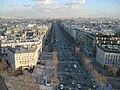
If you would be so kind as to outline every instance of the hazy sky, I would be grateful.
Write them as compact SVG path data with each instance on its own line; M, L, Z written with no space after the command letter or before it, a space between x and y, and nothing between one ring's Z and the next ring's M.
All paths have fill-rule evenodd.
M111 17L120 18L120 0L0 0L0 16L4 16L23 17L41 18L48 17Z

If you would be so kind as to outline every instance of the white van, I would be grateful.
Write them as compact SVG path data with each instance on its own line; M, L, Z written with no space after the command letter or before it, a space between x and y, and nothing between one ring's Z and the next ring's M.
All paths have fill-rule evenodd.
M75 63L74 66L75 70L77 67Z

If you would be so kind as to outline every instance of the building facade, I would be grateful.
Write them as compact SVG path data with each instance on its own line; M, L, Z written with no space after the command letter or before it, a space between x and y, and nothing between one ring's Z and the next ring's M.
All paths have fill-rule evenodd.
M84 48L87 53L93 56L96 56L96 52L97 52L96 46L107 45L120 45L120 37L116 35L105 35L98 33L91 33L84 30L78 30L80 29L76 30L77 34L76 32L77 39L75 40L80 43L82 43L83 48Z
M120 47L116 46L118 47L113 46L109 47L111 46L107 47L109 46L105 47L107 46L100 46L102 47L97 47L97 50L96 59L102 66L107 65L113 65L111 66L120 68Z
M7 50L7 54L8 52L7 56L8 62L14 70L15 70L20 67L22 67L22 69L28 68L28 69L33 67L37 65L36 64L38 60L38 51L37 47L33 48L18 47L14 48L9 47Z

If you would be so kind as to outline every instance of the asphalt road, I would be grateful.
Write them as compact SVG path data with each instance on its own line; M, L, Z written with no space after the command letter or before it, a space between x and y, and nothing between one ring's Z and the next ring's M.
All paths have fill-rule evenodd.
M2 79L1 75L0 78L0 90L8 90Z
M59 86L59 90L61 90L61 85L63 85L63 90L87 90L91 88L93 90L92 87L92 83L90 79L81 65L80 61L76 56L74 52L69 46L67 42L67 40L65 36L63 34L60 29L57 25L57 22L56 22L54 23L53 24L54 28L53 28L55 31L55 35L56 39L55 37L57 51L58 53L58 72L59 84L58 88ZM75 64L76 68L74 66Z

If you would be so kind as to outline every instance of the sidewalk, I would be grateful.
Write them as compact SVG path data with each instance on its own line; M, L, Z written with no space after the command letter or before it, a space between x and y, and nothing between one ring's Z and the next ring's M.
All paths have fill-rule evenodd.
M1 75L0 78L0 90L8 90L8 89L4 81L3 82Z

